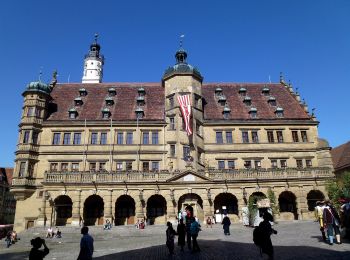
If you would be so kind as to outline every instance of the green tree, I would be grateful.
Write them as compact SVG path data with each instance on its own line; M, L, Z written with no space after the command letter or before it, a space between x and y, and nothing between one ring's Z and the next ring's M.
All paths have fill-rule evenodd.
M328 194L328 196L333 203L338 207L340 206L339 201L339 199L350 198L350 172L345 172L339 178L331 180L326 183L326 187Z
M271 205L272 212L273 216L274 216L279 213L278 203L276 201L276 196L272 189L270 188L268 188L267 195L270 201Z

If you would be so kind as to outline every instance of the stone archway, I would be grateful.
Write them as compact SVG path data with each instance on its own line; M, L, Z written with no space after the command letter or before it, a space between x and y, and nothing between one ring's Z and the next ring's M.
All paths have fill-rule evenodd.
M268 197L262 192L256 191L258 192L253 192L249 197L248 201L249 217L249 224L253 226L257 226L263 220L262 217L263 214L268 211L268 210L269 209L265 208L258 209L257 204L258 201L262 199L266 199Z
M166 201L164 197L160 195L152 195L147 201L147 206L146 211L147 217L147 222L149 225L158 224L165 224L166 222L167 206Z
M55 225L58 226L64 226L68 224L70 224L72 215L72 201L70 197L66 195L60 195L62 196L58 196L54 201L54 205L56 214L56 218Z
M186 208L188 208L191 212L193 216L197 217L200 221L200 222L204 222L203 199L202 201L201 197L197 194L193 193L188 193L181 196L178 201L178 212L181 211L185 211Z
M104 202L103 200L100 196L96 195L91 195L85 200L84 205L84 210L83 214L84 224L85 226L98 225L102 225L104 221L103 219L104 213Z
M121 195L117 200L115 204L115 225L124 225L135 224L135 202L133 198L128 195Z
M215 197L214 202L214 207L215 217L217 222L221 222L224 214L225 216L226 214L230 217L231 221L237 222L239 220L238 213L238 201L236 197L231 193L220 193Z
M292 220L297 220L298 218L296 202L296 198L295 194L290 191L283 191L279 196L279 200L278 198L279 203L279 207L281 219Z
M307 195L307 199L308 209L309 211L313 211L315 210L316 202L319 201L323 201L325 198L324 194L319 190L311 190Z

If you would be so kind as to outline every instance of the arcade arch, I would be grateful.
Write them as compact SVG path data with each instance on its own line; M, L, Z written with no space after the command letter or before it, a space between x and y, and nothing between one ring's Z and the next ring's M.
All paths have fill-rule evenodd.
M156 194L158 195L152 195L147 201L147 206L146 210L147 218L147 222L149 225L158 224L163 224L166 222L167 206L165 198L163 196Z
M134 224L135 222L135 202L133 198L128 195L121 195L117 200L115 204L115 225L125 225Z
M88 226L95 225L102 225L104 221L103 219L104 213L104 202L102 198L100 196L96 195L91 195L85 200L84 205L83 217L84 221L84 225Z
M56 215L55 220L56 218L55 225L58 226L63 226L67 224L68 224L69 220L72 216L72 201L70 197L66 195L60 195L62 196L58 196L54 201L55 211Z

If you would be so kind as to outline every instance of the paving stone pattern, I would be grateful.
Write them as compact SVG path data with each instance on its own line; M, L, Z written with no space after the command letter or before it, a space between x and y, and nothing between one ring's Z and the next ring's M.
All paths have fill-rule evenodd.
M221 224L216 224L212 229L203 227L199 235L199 244L202 252L193 254L186 248L183 254L176 245L174 256L170 256L165 245L165 226L148 226L143 230L138 230L131 226L124 226L114 227L109 231L103 231L101 227L90 227L90 234L94 237L95 243L94 259L106 260L115 259L127 260L132 259L208 259L261 259L258 248L253 244L252 237L253 229L236 224L231 226L231 236L224 236ZM281 222L273 227L278 231L278 235L273 235L272 240L275 250L275 259L350 259L350 241L343 240L343 244L330 246L322 241L317 222L294 222ZM46 239L50 254L44 259L49 260L77 259L79 251L80 233L80 228L62 227L63 237L59 239ZM28 259L30 248L30 239L37 236L45 236L46 230L38 227L19 234L21 240L9 249L5 248L5 240L0 245L0 260Z

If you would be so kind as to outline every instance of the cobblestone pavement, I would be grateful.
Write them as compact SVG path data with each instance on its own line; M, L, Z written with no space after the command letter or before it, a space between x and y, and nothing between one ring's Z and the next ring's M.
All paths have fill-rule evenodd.
M165 243L165 226L148 226L143 230L138 230L131 226L113 227L112 231L103 231L101 227L90 227L90 234L94 237L95 243L94 259L106 260L113 259L121 259L125 260L134 259L218 259L261 259L258 248L252 243L252 235L253 229L236 224L231 226L231 236L224 236L221 224L217 224L212 229L203 227L199 235L199 244L202 252L193 254L186 250L183 254L176 245L175 256L169 256ZM346 240L340 245L335 244L331 246L321 241L320 232L318 228L318 223L302 221L304 222L281 222L273 227L278 231L278 235L273 235L272 240L275 251L275 259L350 259L350 241ZM80 228L62 228L64 238L58 239L47 239L47 244L50 249L50 254L44 259L76 259L79 251ZM19 242L7 249L3 240L0 246L0 260L27 259L30 249L30 239L37 236L45 237L45 229L36 228L29 231L24 232L19 235L21 239Z

